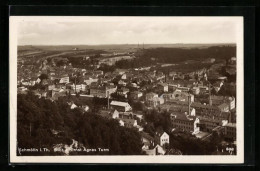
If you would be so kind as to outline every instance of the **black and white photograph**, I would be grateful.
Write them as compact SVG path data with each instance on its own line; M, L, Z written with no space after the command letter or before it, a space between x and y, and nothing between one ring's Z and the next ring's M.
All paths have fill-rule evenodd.
M25 162L39 163L43 162L94 163L236 163L243 163L244 143L243 52L243 17L195 17L141 17L62 16L10 16L10 153L12 162Z

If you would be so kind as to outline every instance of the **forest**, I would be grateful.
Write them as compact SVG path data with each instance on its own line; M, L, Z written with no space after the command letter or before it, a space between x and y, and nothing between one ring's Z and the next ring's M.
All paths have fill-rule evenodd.
M213 47L203 48L191 48L187 49L183 48L163 48L149 49L145 49L144 54L143 52L142 58L155 58L158 62L163 63L177 63L189 60L195 60L200 61L204 60L208 58L215 58L216 60L227 59L236 56L236 47L234 46L211 46Z
M105 119L91 113L82 112L81 108L70 109L68 104L64 101L56 101L54 102L35 96L30 92L25 95L18 94L17 131L17 148L46 148L51 149L51 152L46 154L42 153L33 154L33 153L24 152L22 155L62 155L53 151L53 146L57 144L65 144L70 145L73 139L81 143L87 148L105 148L110 150L106 153L100 153L99 151L86 154L99 155L140 155L142 146L140 134L135 130L123 127L120 127L118 121ZM54 129L59 134L52 134ZM74 154L81 155L78 153L72 153Z
M211 46L213 47L203 48L161 48L145 49L141 52L137 52L136 55L138 57L131 61L123 60L116 62L115 67L118 68L134 68L148 66L155 65L158 63L168 63L173 64L180 63L186 61L192 60L197 62L196 64L188 65L185 67L189 68L192 66L200 67L199 65L203 65L199 63L197 63L210 58L214 58L217 60L216 61L229 59L230 58L236 56L236 47L234 46ZM177 65L174 70L179 69ZM179 67L183 68L183 64ZM205 63L204 65L202 67L204 67Z

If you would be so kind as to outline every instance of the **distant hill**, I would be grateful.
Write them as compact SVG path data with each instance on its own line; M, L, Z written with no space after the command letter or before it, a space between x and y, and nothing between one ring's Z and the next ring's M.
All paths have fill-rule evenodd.
M236 56L236 46L209 46L211 47L197 48L199 47L185 48L161 48L145 49L143 53L142 58L146 58L147 60L152 58L156 58L157 62L164 63L176 63L185 61L189 60L204 61L204 60L209 58L213 58L217 60L225 60L230 58L234 56Z
M76 49L79 50L91 49L98 50L100 49L110 51L133 50L138 49L157 48L161 47L170 48L207 48L213 46L229 46L233 47L237 45L233 44L139 44L139 47L138 44L113 44L109 45L30 45L18 46L18 52L35 50L40 51L38 50L45 51L68 51Z

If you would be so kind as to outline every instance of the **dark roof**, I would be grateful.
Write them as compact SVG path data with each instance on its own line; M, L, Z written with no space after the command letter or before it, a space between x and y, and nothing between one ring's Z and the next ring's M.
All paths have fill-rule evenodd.
M142 137L148 139L149 141L153 141L155 139L147 133L146 132L142 132L140 133Z
M161 137L164 132L165 131L159 130L155 132L155 136L157 136Z

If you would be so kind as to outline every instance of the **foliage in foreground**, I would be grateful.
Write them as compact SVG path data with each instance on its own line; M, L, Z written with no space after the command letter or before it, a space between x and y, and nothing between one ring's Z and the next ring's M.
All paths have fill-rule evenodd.
M18 147L23 148L45 148L52 149L53 146L61 143L70 145L73 138L83 144L87 148L104 148L109 149L108 154L119 155L136 155L141 154L141 139L139 133L134 130L122 127L121 128L116 120L108 120L90 113L84 113L80 110L78 108L71 110L66 102L62 101L52 102L50 100L40 99L30 93L26 95L18 95L17 129L17 133ZM58 134L53 134L53 130L58 131Z

